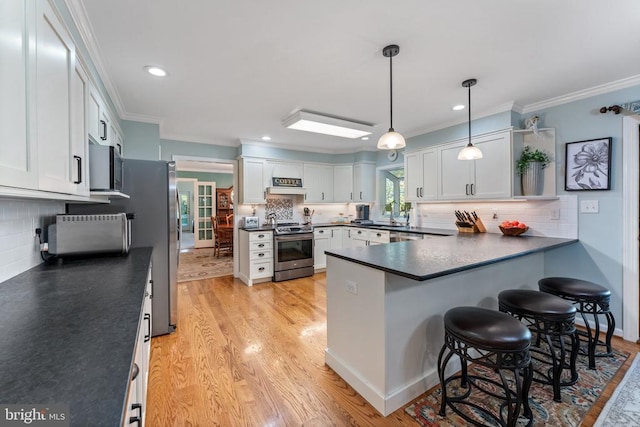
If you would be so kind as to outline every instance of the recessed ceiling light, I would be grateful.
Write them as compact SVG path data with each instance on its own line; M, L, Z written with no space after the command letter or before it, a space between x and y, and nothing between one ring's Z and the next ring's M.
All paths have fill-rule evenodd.
M370 139L370 137L366 136L364 137L363 137L360 139L366 141Z
M452 107L452 110L456 111L463 110L465 107L465 105L455 105L456 106Z
M265 141L270 141L271 139L271 137L266 135L264 137L263 135L261 139Z
M157 66L149 66L151 65L143 67L145 68L143 69L150 74L157 77L164 77L168 75L167 71Z

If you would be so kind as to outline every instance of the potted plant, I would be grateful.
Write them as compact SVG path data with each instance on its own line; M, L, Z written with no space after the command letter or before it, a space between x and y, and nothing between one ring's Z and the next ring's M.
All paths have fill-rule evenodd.
M552 159L548 153L538 149L532 149L531 146L525 146L518 161L516 163L516 173L521 176L522 194L526 196L535 195L541 195L544 187L544 176L542 171L551 163Z

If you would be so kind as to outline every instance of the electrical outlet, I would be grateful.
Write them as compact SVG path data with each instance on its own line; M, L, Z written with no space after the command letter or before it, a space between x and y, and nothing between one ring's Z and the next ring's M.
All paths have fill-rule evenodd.
M353 294L357 294L357 283L353 281L349 280L345 280L345 283L347 292L349 292Z
M559 220L560 218L560 209L551 209L549 213L549 216L550 220Z
M584 200L580 202L580 212L583 213L588 213L595 214L599 213L599 201L597 200Z

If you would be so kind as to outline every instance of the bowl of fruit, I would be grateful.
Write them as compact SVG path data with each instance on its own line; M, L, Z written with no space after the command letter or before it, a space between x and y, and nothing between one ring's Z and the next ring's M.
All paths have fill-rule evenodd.
M518 236L526 232L530 228L526 224L518 221L511 221L507 220L502 222L498 227L505 236Z

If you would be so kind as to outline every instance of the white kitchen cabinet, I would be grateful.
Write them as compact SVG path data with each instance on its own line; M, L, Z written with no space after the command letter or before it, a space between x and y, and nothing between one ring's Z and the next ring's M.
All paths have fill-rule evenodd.
M28 119L36 117L35 91L28 89L35 87L35 16L35 3L28 0L12 0L0 2L0 28L2 33L0 40L0 185L4 186L37 189L38 185L35 121Z
M498 199L511 198L512 169L511 138L510 130L473 138L472 142L483 152L483 158L478 160L457 160L457 153L467 144L467 140L442 146L439 151L440 162L440 177L438 188L438 198L444 200L473 199Z
M358 202L374 202L375 200L376 165L372 163L356 163L353 167L353 201Z
M343 238L342 242L350 247L365 246L378 245L388 243L391 241L391 236L388 230L379 230L368 228L349 227L347 230L348 238Z
M314 269L321 269L326 268L326 256L325 251L331 249L331 227L314 228Z
M341 249L343 246L343 235L344 227L322 227L314 229L314 267L316 270L326 268L326 256L325 251L332 249Z
M334 202L350 202L354 201L353 194L353 165L334 165L334 173L333 177L334 187Z
M390 232L386 230L373 230L369 229L368 232L368 245L372 245L385 244L390 243Z
M89 82L87 74L82 66L78 61L73 72L71 82L71 103L70 107L71 131L70 139L71 149L71 165L70 178L75 187L73 193L80 195L89 195L90 191L88 167L88 150L87 127Z
M104 109L102 98L100 94L93 84L89 84L88 106L87 129L89 138L94 142L100 144L104 144L102 137L106 132L106 130L100 122L101 118L101 113Z
M146 402L150 360L150 349L152 317L152 291L151 267L148 274L143 303L142 308L143 311L142 322L139 326L138 333L135 345L134 363L131 380L125 408L125 416L123 420L123 427L135 424L138 426L144 426L146 421Z
M303 184L307 190L305 197L305 202L316 203L324 203L333 202L334 196L333 197L334 185L333 166L320 164L304 163L304 169Z
M263 178L265 174L265 160L256 158L244 158L239 162L240 170L240 183L239 200L241 204L266 204L266 187L264 184Z
M273 246L273 231L253 231L239 230L239 278L246 284L251 286L255 283L270 281L273 275L273 265L274 261Z
M349 247L367 246L390 243L390 232L386 230L382 230L365 228L349 227L348 232L349 236L348 243Z
M72 126L71 115L71 83L74 78L76 64L75 47L70 36L48 1L41 0L37 1L36 33L36 73L37 121L38 189L64 193L73 193L75 189L71 177L71 130Z
M405 200L416 202L433 200L437 200L438 178L438 152L436 148L428 149L405 155Z

